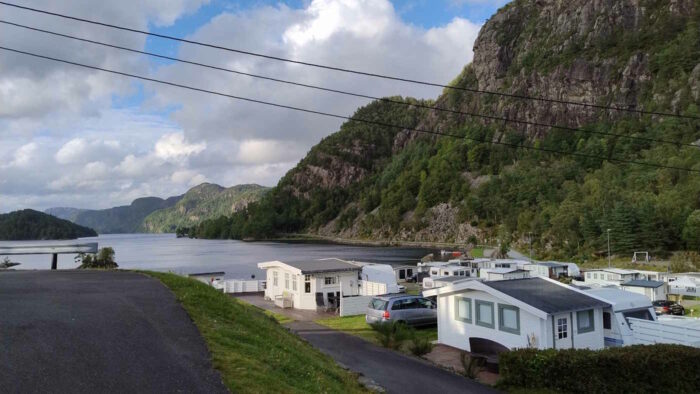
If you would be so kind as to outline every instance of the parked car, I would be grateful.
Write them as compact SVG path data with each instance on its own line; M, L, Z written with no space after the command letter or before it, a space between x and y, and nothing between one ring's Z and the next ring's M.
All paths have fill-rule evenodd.
M429 299L423 297L412 295L385 295L374 297L369 303L366 316L366 322L370 324L374 323L395 322L399 322L414 326L424 326L437 324L437 307L435 302Z
M678 315L685 315L685 310L683 306L677 303L671 301L663 300L657 300L652 303L653 306L657 315L667 314Z

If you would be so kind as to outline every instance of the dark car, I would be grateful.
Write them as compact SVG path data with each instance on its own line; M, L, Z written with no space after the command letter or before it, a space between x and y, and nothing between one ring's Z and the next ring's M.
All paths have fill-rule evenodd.
M424 326L437 324L437 313L436 304L429 299L423 297L411 295L384 295L374 297L369 303L366 316L366 322L371 324L374 323L399 322L414 326Z
M676 315L685 315L685 310L683 306L677 303L671 301L663 300L657 300L652 303L653 306L657 315L669 314Z

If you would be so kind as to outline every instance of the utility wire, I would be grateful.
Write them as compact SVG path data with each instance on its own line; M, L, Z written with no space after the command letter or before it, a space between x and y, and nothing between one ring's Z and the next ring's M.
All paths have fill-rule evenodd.
M526 149L550 153L580 157L620 163L631 164L656 168L662 168L689 172L700 173L700 169L670 166L661 164L598 156L572 151L561 151L553 149L496 141L492 141L455 134L438 132L430 130L411 128L393 124L356 117L352 117L271 102L233 95L215 91L147 77L85 64L1 46L0 50L22 54L34 57L77 66L88 69L92 69L165 85L196 91L243 101L319 115L324 116L403 130L473 141L479 143L493 144L506 146L516 149Z
M413 103L368 95L297 82L235 70L159 54L130 48L93 40L33 27L0 19L0 23L52 35L126 51L202 67L286 84L351 96L375 100L407 106L411 106L461 115L511 123L515 123L539 127L544 127L567 131L601 135L641 141L699 148L700 146L692 143L686 143L640 136L634 136L615 133L542 123L463 111L454 110L437 106L431 106L419 103Z
M491 91L487 90L446 85L437 83L362 71L302 61L217 45L146 31L68 15L20 5L3 1L0 1L0 5L2 5L63 18L92 24L150 36L162 38L195 45L279 61L330 70L372 77L455 90L466 91L479 94L485 94L518 99L531 100L558 104L579 106L589 108L629 112L644 115L653 115L673 117L696 120L700 120L700 116L676 114L667 112L647 111L617 106L610 106L531 96Z

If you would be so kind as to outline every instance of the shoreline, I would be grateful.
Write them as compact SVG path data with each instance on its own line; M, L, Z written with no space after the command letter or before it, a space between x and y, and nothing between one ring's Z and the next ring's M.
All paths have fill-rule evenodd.
M328 243L342 245L372 246L385 247L413 247L427 249L433 249L450 248L460 250L466 249L467 244L444 242L413 241L378 240L360 239L345 238L339 237L332 237L305 233L307 234L289 234L285 236L277 237L266 239L245 239L246 242L262 242L266 241L279 242L307 242Z

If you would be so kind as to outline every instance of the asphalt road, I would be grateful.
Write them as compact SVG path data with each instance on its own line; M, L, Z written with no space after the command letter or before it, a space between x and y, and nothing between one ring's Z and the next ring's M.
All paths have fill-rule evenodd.
M168 289L158 281L136 273L108 271L0 271L0 392L121 393L135 392L162 393L212 393L227 392L217 371L212 368L208 350L196 327Z
M434 366L427 362L376 346L360 338L321 326L313 322L303 321L288 323L288 327L321 351L327 354L342 365L371 379L390 393L400 393L404 394L421 393L496 393L497 391L473 381Z

